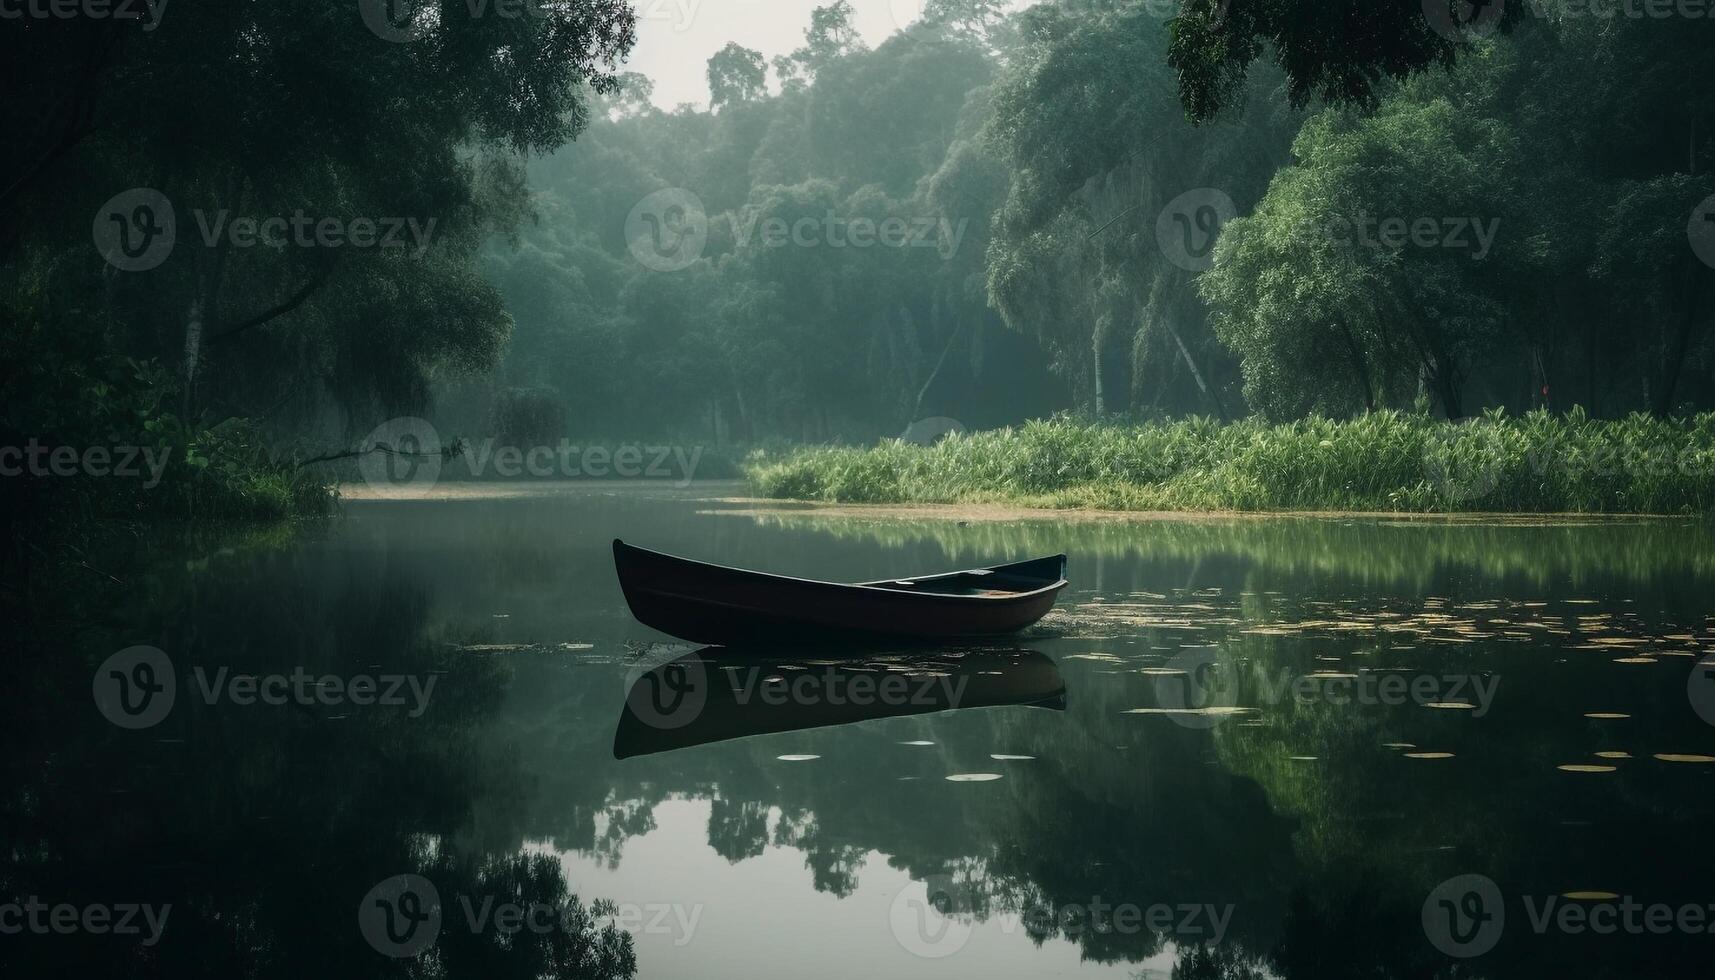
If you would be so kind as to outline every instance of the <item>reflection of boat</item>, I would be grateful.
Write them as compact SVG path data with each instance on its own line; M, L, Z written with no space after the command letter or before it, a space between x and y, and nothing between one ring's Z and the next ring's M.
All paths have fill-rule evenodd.
M867 659L771 656L725 648L705 648L644 672L631 684L615 736L614 756L622 759L735 738L972 707L1023 705L1064 709L1065 688L1054 660L1036 651L976 649L904 654L876 654Z
M816 636L877 637L935 640L1008 634L1032 624L1048 612L1065 582L1065 555L942 574L849 584L802 579L710 564L637 548L616 539L613 543L615 566L632 615L644 624L692 642L719 644L771 642Z

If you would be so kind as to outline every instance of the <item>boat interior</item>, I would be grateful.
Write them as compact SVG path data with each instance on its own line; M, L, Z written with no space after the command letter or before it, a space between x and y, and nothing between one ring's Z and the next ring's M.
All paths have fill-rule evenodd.
M879 580L857 583L864 586L920 593L992 597L1032 592L1061 581L1064 576L1064 555L987 568L971 569L910 578Z

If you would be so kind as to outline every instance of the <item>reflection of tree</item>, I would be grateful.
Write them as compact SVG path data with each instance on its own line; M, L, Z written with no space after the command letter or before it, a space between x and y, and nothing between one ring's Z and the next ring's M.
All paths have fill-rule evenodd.
M68 650L65 656L6 659L1 715L10 750L0 757L0 880L6 892L77 904L135 902L172 908L157 945L91 935L8 936L0 948L0 974L11 976L325 976L620 977L632 972L629 937L596 927L592 912L571 895L557 860L516 858L521 842L515 829L473 831L473 800L498 813L518 812L526 785L515 757L481 758L475 732L501 702L513 668L503 659L459 654L453 641L469 639L429 628L430 595L407 574L378 575L362 562L323 561L306 575L302 554L193 557L169 548L129 567L109 560L126 584L93 579L80 589L55 590L54 605L2 610L30 648ZM414 718L409 705L202 702L195 668L239 674L401 675L436 679L430 698ZM181 681L171 714L155 728L134 732L113 727L89 706L90 674L106 654L141 639L167 650ZM443 895L447 919L436 944L418 959L390 960L365 943L355 915L365 894L383 879L409 873L426 875ZM458 895L559 903L571 928L548 935L468 934ZM87 624L69 634L61 623Z
M768 805L754 801L736 801L720 797L712 799L708 828L708 842L716 853L733 863L761 855L768 843Z
M628 839L648 833L656 828L652 802L638 799L620 800L615 799L608 802L602 812L606 827L590 848L606 867L617 867L624 844Z
M637 966L631 936L603 918L614 914L610 903L598 900L587 907L569 891L559 860L553 855L487 856L474 866L445 857L423 873L439 884L445 906L443 928L434 949L450 975L476 977L572 977L606 980L632 977ZM542 931L524 927L507 934L493 927L478 931L468 929L466 904L480 916L505 902L527 909L538 904L554 911L552 928ZM491 897L494 904L484 911L481 903ZM537 922L549 921L545 914Z
M1533 589L1564 581L1577 588L1617 579L1632 584L1682 577L1715 575L1715 524L1706 521L1646 520L1629 521L1402 517L1395 519L1221 517L1204 515L1162 520L1040 518L1007 522L936 520L831 516L811 511L760 511L752 519L759 526L821 532L838 538L870 541L895 552L920 552L927 543L943 554L949 567L1062 551L1081 559L1118 558L1126 561L1097 563L1103 581L1079 580L1076 585L1108 590L1148 587L1141 576L1160 572L1164 564L1239 563L1274 581L1300 581L1314 575L1375 587L1419 589L1445 581L1455 573L1479 575L1493 584Z
M836 834L825 829L813 811L801 809L788 809L783 811L775 829L774 842L777 846L794 847L804 852L805 866L811 871L813 888L844 898L856 891L857 876L864 866L867 848L841 841Z
M1172 980L1263 980L1267 975L1257 963L1247 958L1243 952L1233 947L1197 944L1182 949L1171 975Z

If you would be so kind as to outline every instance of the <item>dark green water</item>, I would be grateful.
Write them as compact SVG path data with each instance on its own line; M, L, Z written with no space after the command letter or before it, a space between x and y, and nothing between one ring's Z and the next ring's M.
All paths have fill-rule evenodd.
M67 602L37 605L10 657L0 899L0 969L15 976L593 976L627 972L623 944L603 924L631 934L638 977L1033 977L1064 974L1161 977L1702 976L1715 952L1715 881L1708 840L1715 799L1714 682L1698 659L1715 651L1715 534L1689 521L1518 526L1293 519L1127 523L1052 521L971 524L748 513L692 491L599 487L507 499L347 502L341 519L297 534L151 542L156 558ZM690 556L806 576L863 579L1068 551L1072 585L1044 623L1000 649L875 656L841 668L808 647L783 667L696 657L631 620L613 575L608 542L614 537ZM118 936L88 926L85 909L129 903L170 910L158 930ZM156 718L114 708L114 674L172 692ZM689 713L647 716L688 668L705 683ZM137 644L160 649L174 677L143 674L109 656ZM75 908L76 925L31 927L28 898ZM861 676L904 680L888 706L857 705ZM696 744L703 736L790 727L828 714L863 721ZM440 917L414 922L402 894L431 883ZM502 905L556 909L509 933ZM250 697L244 674L282 703Z

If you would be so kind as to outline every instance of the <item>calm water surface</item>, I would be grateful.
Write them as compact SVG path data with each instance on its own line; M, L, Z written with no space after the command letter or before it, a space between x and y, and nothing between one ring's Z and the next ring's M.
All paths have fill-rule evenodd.
M151 569L42 615L41 637L12 672L5 893L73 903L171 903L157 942L51 931L0 936L0 955L21 975L518 976L590 974L596 955L579 936L505 931L495 908L538 901L631 933L639 977L1435 976L1709 975L1715 891L1708 836L1715 798L1715 682L1698 659L1715 652L1715 534L1688 521L1514 525L1351 519L958 522L757 510L717 499L736 490L587 487L499 499L346 502L342 518L297 534L161 541ZM877 651L851 664L809 647L780 663L692 650L631 620L612 571L613 537L694 557L810 577L868 579L1067 551L1072 585L1040 626L991 650ZM97 710L103 661L132 644L159 648L173 668L171 709L149 727L122 729ZM428 945L376 933L378 914L396 914L404 874L433 883L441 917ZM305 696L249 700L236 676L306 675ZM397 704L360 704L358 677L401 678Z

